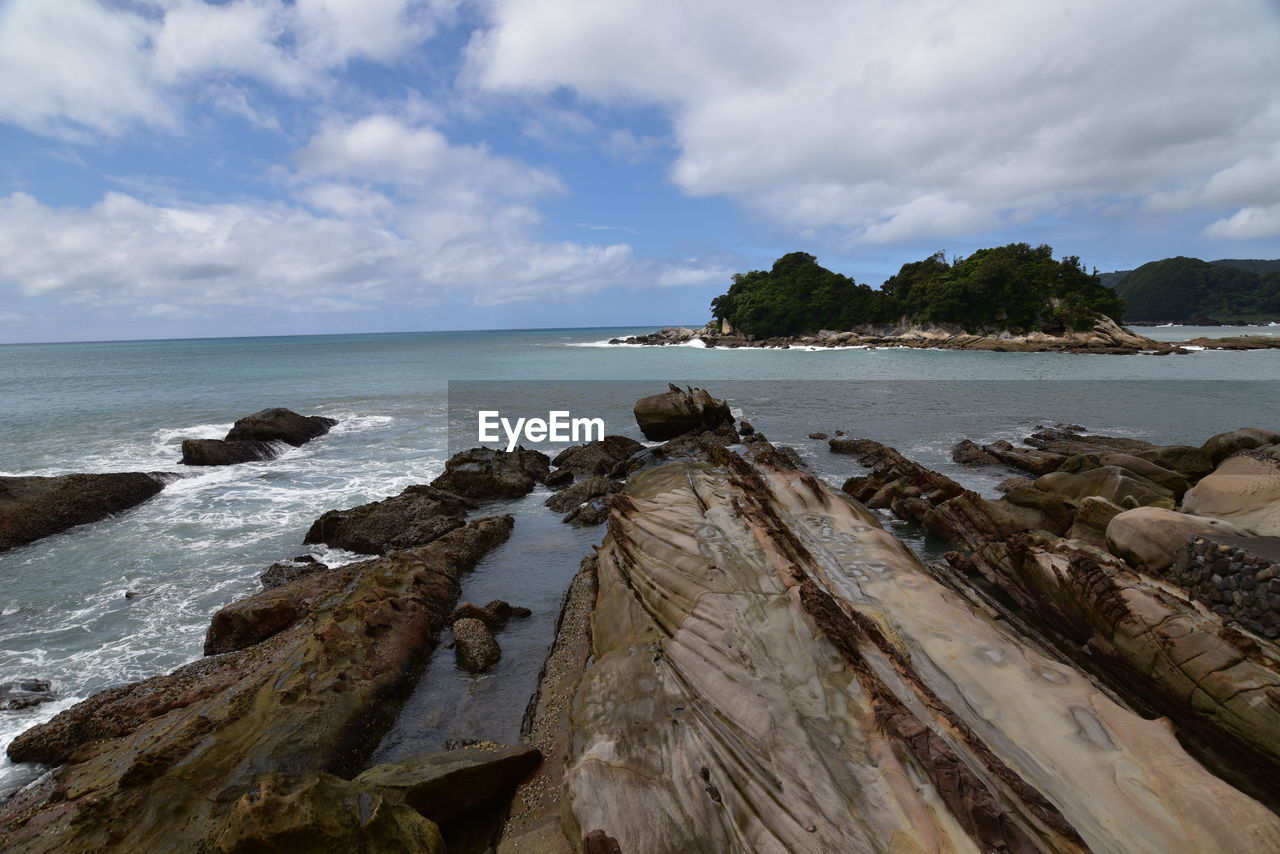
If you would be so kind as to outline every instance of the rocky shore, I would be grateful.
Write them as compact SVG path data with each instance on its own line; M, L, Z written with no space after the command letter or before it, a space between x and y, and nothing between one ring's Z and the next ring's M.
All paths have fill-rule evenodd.
M1250 427L1211 437L1200 446L1160 446L1059 424L1038 430L1021 443L957 441L956 462L1009 472L1001 498L984 497L870 438L815 432L851 475L839 490L811 474L795 450L774 445L705 390L672 388L635 404L636 427L657 446L616 435L556 454L476 448L451 457L439 478L378 502L323 514L304 539L378 556L332 569L303 554L265 570L262 591L213 614L202 659L165 675L104 691L19 736L8 749L13 761L48 764L50 773L0 804L0 848L7 851L496 851L505 854L896 851L1177 852L1280 851L1280 594L1272 595L1280 532L1280 433ZM513 517L484 515L486 504L548 489L532 499L576 525L608 524L568 587L518 745L469 744L370 767L370 758L435 648L449 643L458 667L481 674L500 658L503 628L529 613L515 602L459 603L465 574L509 537ZM945 561L926 564L881 525L889 513L951 544ZM48 686L11 688L18 702Z
M646 345L652 346L685 345L696 341L704 347L789 349L793 347L818 348L902 348L1010 352L1056 352L1084 354L1149 355L1185 354L1196 350L1213 349L1235 350L1280 349L1280 336L1254 335L1223 338L1198 338L1182 342L1161 342L1139 334L1104 317L1100 317L1091 329L1083 331L1064 331L1054 334L1039 332L1020 334L1007 332L976 334L950 327L885 327L863 326L851 331L821 330L810 335L774 338L753 338L740 335L713 322L702 328L668 327L644 335L610 339L611 344Z

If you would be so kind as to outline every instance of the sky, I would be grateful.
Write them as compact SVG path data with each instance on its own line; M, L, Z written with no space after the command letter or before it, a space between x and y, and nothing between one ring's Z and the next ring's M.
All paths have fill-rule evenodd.
M734 272L765 268L786 251L810 251L824 265L876 286L907 261L1015 242L1046 243L1105 272L1175 255L1209 258L1280 258L1280 0L790 0L78 0L0 0L0 342L503 328L700 324Z

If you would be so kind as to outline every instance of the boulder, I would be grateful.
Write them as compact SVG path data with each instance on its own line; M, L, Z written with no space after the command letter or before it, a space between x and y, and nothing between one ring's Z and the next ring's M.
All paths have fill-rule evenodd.
M453 622L452 627L455 644L455 653L458 666L474 673L483 673L497 663L501 655L500 648L488 627L479 619L467 617Z
M744 419L738 425L738 431L740 435L745 436L751 435L756 432L754 426L749 422Z
M1034 486L1034 480L1025 477L1015 476L1004 479L997 483L995 489L1002 494L1007 494L1013 490L1025 487L1030 488Z
M550 461L546 454L518 446L511 452L482 447L468 450L454 455L445 463L445 472L433 481L432 486L472 499L483 500L521 497L528 493L550 473Z
M1215 466L1236 452L1244 450L1250 450L1280 442L1280 434L1273 431L1257 428L1242 428L1215 435L1206 441L1201 448Z
M572 446L559 453L551 462L552 465L579 475L609 475L634 454L644 448L643 444L624 436L611 435L584 445Z
M230 441L214 439L185 439L181 446L181 464L195 466L221 466L274 459L281 454L280 446L271 442L261 441Z
M1158 446L1145 451L1138 452L1135 456L1152 462L1164 468L1179 473L1189 482L1193 482L1213 470L1214 464L1208 454L1200 448L1182 445L1170 445L1168 446Z
M324 772L314 772L298 777L272 773L259 778L236 802L224 828L213 844L218 854L265 854L269 852L351 852L355 854L382 852L419 852L423 854L445 854L445 844L436 824L408 805L397 794L364 787Z
M1105 535L1107 527L1112 518L1124 511L1122 507L1104 498L1096 496L1087 496L1077 502L1074 521L1066 536L1070 538L1084 540L1096 546L1105 547Z
M97 521L140 504L161 491L165 483L159 477L143 473L109 473L105 474L74 474L51 477L0 477L0 553L76 526Z
M686 433L712 430L724 424L732 425L734 421L728 404L723 400L715 399L706 390L689 388L686 392L671 384L670 391L641 398L634 406L634 416L641 431L648 440L665 441Z
M1186 478L1178 472L1168 469L1149 460L1119 452L1078 454L1065 460L1058 471L1073 473L1082 473L1095 469L1106 467L1118 467L1151 481L1167 489L1175 499L1181 498L1189 486Z
M381 554L425 544L462 525L467 513L479 507L474 502L437 486L415 485L407 488L397 496L347 509L328 511L313 523L304 538L306 544L322 543L361 554Z
M270 589L281 586L306 576L325 571L329 569L327 565L318 561L312 556L308 554L271 564L259 577L260 581L265 589Z
M1120 452L1134 455L1153 448L1153 444L1145 440L1123 437L1088 434L1078 425L1056 425L1052 427L1041 427L1025 439L1025 443L1040 450L1069 457L1079 454L1099 452Z
M259 594L227 605L214 614L206 634L203 653L207 656L235 651L260 642L293 625L310 609L304 601L304 593L299 584L294 583L263 591Z
M965 438L952 447L952 460L959 464L973 466L998 464L1000 460L992 454L984 450L976 443Z
M304 416L285 408L268 408L237 420L225 437L227 441L281 442L297 447L325 434L339 422L335 419L319 416Z
M555 493L546 499L545 505L554 512L567 513L582 504L619 491L622 487L621 483L597 475L578 482L567 488Z
M511 747L494 744L480 744L410 758L402 761L374 766L354 778L352 785L365 789L398 793L410 807L439 824L448 824L472 812L489 806L508 796L519 782L540 764L542 757L538 750L528 747Z
M1182 507L1185 512L1226 520L1254 534L1269 536L1280 535L1280 459L1259 451L1246 451L1227 458L1210 474L1201 479L1184 497Z
M56 698L50 681L39 679L20 679L0 683L0 711L14 711L30 708L52 700Z
M1089 495L1102 497L1122 506L1131 499L1135 506L1166 506L1172 510L1174 495L1170 490L1144 477L1120 466L1102 466L1077 473L1058 471L1036 478L1035 485L1039 490L1060 495L1076 503Z
M543 482L548 488L554 489L558 489L568 485L574 481L575 475L571 469L563 468L551 471L546 477Z
M1107 550L1134 566L1158 573L1171 565L1178 551L1191 536L1209 534L1248 535L1247 531L1225 521L1153 507L1140 507L1117 514L1108 523L1105 534Z

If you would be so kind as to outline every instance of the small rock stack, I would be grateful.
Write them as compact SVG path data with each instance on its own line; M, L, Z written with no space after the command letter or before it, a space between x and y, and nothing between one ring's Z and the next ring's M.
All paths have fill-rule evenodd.
M1192 536L1179 551L1169 573L1170 578L1218 613L1236 620L1242 625L1271 639L1280 638L1280 537Z

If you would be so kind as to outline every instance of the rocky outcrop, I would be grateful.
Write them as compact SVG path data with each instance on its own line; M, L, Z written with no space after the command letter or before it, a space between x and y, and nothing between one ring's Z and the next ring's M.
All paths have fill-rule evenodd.
M683 391L674 385L670 385L670 391L641 398L634 406L634 416L645 438L654 441L665 441L685 434L712 430L723 425L732 425L734 420L727 402L713 398L706 390L690 388Z
M1067 459L1066 455L1047 452L1035 449L1015 446L1006 440L1001 440L981 447L981 451L1008 465L1018 468L1036 475L1043 475L1054 471Z
M1214 471L1200 480L1183 498L1182 507L1185 512L1227 521L1254 534L1269 536L1280 536L1280 458L1258 451L1242 451L1225 459Z
M312 555L302 555L289 559L271 564L259 577L260 581L265 589L272 589L306 576L325 571L329 569L327 565L318 561Z
M1168 717L1178 725L1180 739L1217 773L1272 805L1280 804L1280 788L1270 783L1280 768L1280 702L1262 697L1280 698L1280 651L1264 648L1225 625L1220 615L1206 613L1104 550L1081 540L1061 539L1041 519L1017 515L1007 501L988 501L878 443L861 439L859 461L872 467L868 474L851 478L843 488L854 497L919 523L959 549L947 555L950 567L933 567L948 584L964 585L966 577L980 576L982 583L965 594L981 607L1044 638L1058 653L1135 706ZM1123 517L1182 516L1171 511L1143 507L1111 518L1108 531ZM999 598L986 594L987 584L999 591Z
M56 698L50 681L39 679L20 679L0 683L0 711L13 711L31 708Z
M495 632L503 629L512 618L525 618L532 615L531 609L519 606L513 606L502 600L494 600L482 607L467 602L460 606L449 617L450 624L464 618L472 618L480 620L491 631Z
M224 439L231 442L283 442L291 446L298 447L329 432L330 428L338 424L336 419L319 416L304 416L284 408L268 408L237 420Z
M592 476L550 496L545 502L546 507L558 513L566 513L565 522L577 524L597 524L603 521L605 515L604 500L608 495L618 492L622 487L622 483L599 476Z
M242 649L206 658L166 675L104 691L17 737L7 749L12 760L62 766L0 806L0 847L27 852L78 851L206 850L210 840L253 838L236 830L258 799L252 794L266 774L305 779L321 770L354 773L390 723L399 697L413 680L456 604L460 575L510 534L511 517L476 519L426 545L333 569L259 594L263 599L297 592L307 611L288 627ZM325 794L326 810L336 803Z
M629 458L644 448L642 444L628 437L614 435L582 445L571 446L558 454L550 463L560 471L582 476L598 475L619 478L625 477L627 473L626 464Z
M478 507L476 503L444 489L431 485L413 485L394 497L344 510L327 511L313 523L304 538L306 544L323 543L360 554L385 554L389 551L423 545L464 524L466 514Z
M474 673L483 673L499 661L501 654L499 646L489 628L479 619L467 617L456 620L452 625L456 659L459 667Z
M80 525L94 522L136 506L160 492L165 483L160 477L143 473L108 473L104 474L74 474L52 477L0 477L0 553Z
M1159 574L1171 565L1177 552L1189 538L1196 535L1217 534L1240 536L1249 533L1226 521L1155 507L1143 507L1123 512L1112 518L1106 527L1106 543L1109 551L1135 567Z
M974 466L994 465L1000 463L1000 459L971 440L965 439L953 445L951 457L953 461L961 465Z
M683 344L695 339L699 331L684 327L666 327L654 332L641 335L610 339L609 344L651 345L656 346Z
M867 512L802 471L744 459L713 446L706 459L655 467L636 474L611 504L609 534L598 554L598 589L591 635L591 661L576 689L564 778L565 839L625 852L908 851L989 850L1027 852L1257 850L1280 846L1280 818L1213 775L1188 755L1165 722L1145 719L1117 703L1073 667L1020 637L1012 625L989 620L932 575Z
M483 500L521 497L528 493L549 474L550 461L546 454L519 447L510 452L486 448L476 448L454 454L445 464L445 472L432 482L432 486L470 499Z
M319 416L305 416L284 408L269 408L239 419L222 440L210 439L189 439L182 442L182 464L197 466L217 466L272 459L281 453L280 444L297 447L329 432L330 428L339 422L335 419Z

